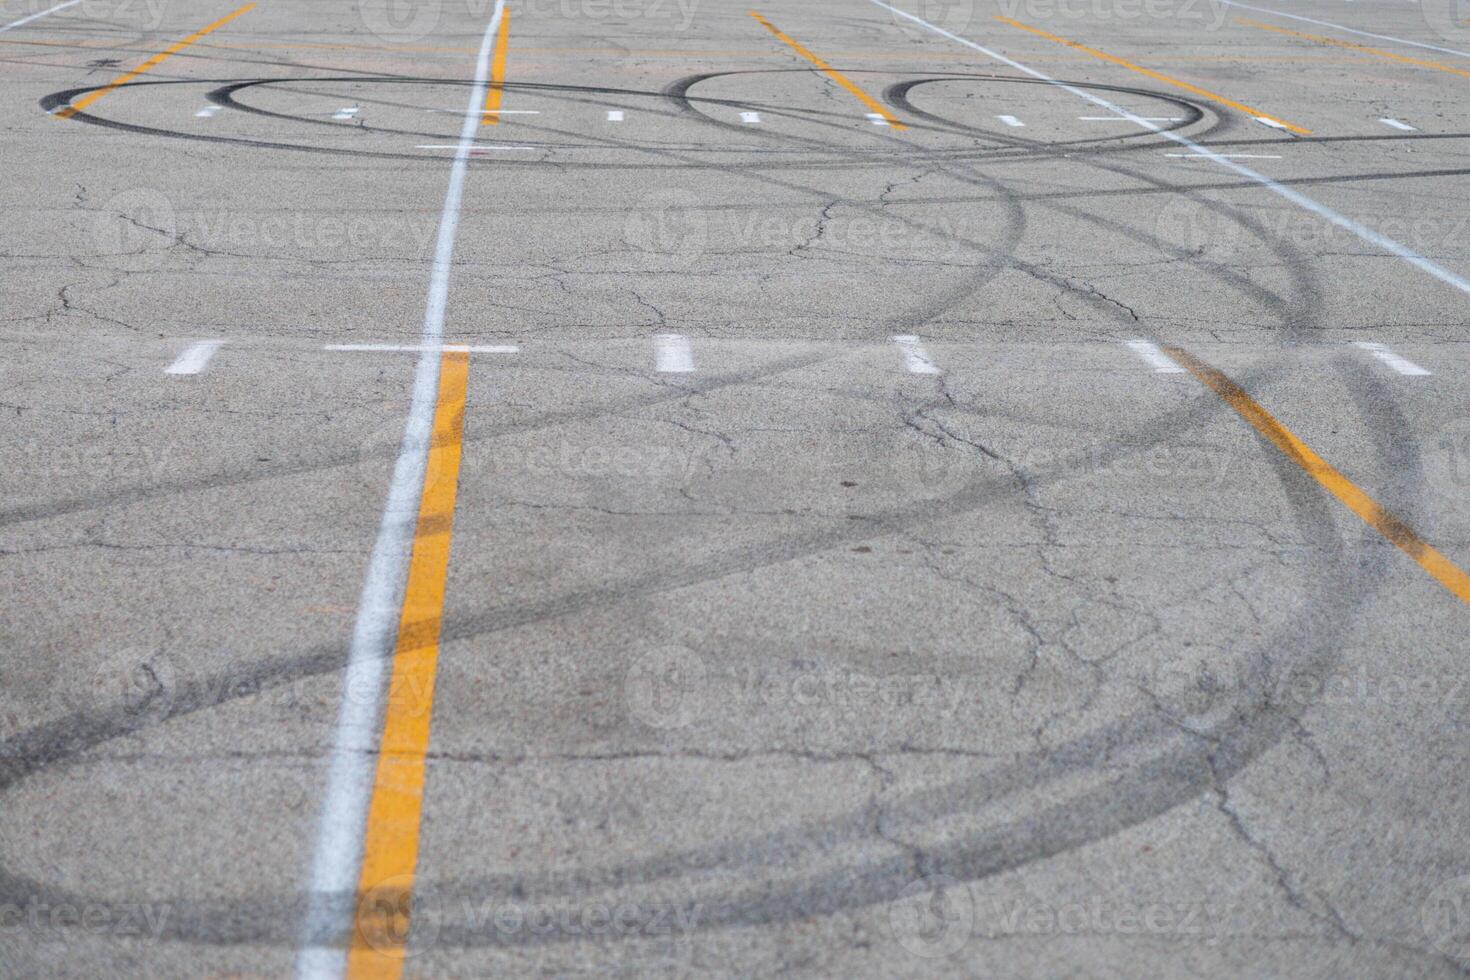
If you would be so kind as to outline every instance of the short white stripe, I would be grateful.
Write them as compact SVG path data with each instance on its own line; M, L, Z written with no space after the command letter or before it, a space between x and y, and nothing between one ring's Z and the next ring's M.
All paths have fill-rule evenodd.
M1008 126L1015 127L1024 127L1026 124L1013 115L998 115L997 118Z
M1126 342L1126 345L1145 361L1153 367L1156 373L1182 373L1184 369L1160 350L1155 344L1143 339L1134 339Z
M1371 342L1359 341L1354 343L1355 346L1368 352L1401 375L1412 376L1429 376L1432 372L1404 358L1393 351L1385 344Z
M173 375L194 375L200 373L223 344L221 340L207 340L194 343L187 348L165 369L166 373Z
M219 112L220 107L215 105L211 105L200 109L195 113L195 117L210 118Z
M740 114L742 121L749 124L757 124L761 122L759 113L755 111L742 111Z
M607 110L607 121L614 122L619 122L624 121L624 111L620 110Z
M439 353L448 352L483 353L497 353L512 354L520 351L517 346L499 345L420 344L416 345L374 344L340 344L338 345L324 345L323 349L330 351Z
M0 26L0 34L24 25L62 9L69 7L81 2L81 0L70 0L48 9L22 18L7 24Z
M355 107L345 107L338 110L333 114L332 119L345 120L353 118L360 110Z
M1403 131L1417 131L1416 127L1403 122L1397 119L1386 117L1381 117L1379 121L1388 126Z
M928 22L881 0L869 0L895 15L924 26L937 33L1101 107L1143 125L1161 136L1207 157L1224 167L1259 184L1274 193L1369 243L1394 255L1465 294L1470 295L1470 282L1399 243L1242 164L1236 163L1174 131L1163 129L1094 94L1059 81L1040 71ZM1229 0L1220 1L1237 6L1249 6Z
M656 371L664 373L686 373L695 371L691 346L687 337L676 334L661 334L654 337L655 345Z
M895 335L891 339L902 352L907 370L911 373L920 374L940 374L941 370L934 362L922 345L920 338L914 335Z
M882 126L888 126L890 122L879 113L867 113L866 115L873 125Z

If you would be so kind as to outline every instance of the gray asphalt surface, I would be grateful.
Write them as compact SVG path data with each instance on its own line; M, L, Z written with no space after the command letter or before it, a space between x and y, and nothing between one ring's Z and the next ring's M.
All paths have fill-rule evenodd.
M1217 977L1457 976L1470 972L1470 389L1470 220L1466 211L1470 13L1431 0L1180 0L812 2L695 0L508 0L503 75L481 57L489 0L268 0L189 41L236 6L163 0L0 4L0 379L0 577L0 976L13 977L663 975ZM448 390L452 359L424 339L437 253L447 290L442 341L472 349L457 478L422 480L422 500L457 486L452 532L420 523L417 541L452 541L442 599L414 623L441 624L434 688L406 694L429 729L421 809L405 945L392 955L362 930L364 889L316 888L313 869L409 846L328 790L339 767L377 765L386 681L353 688L351 672L392 659L409 552L384 552L385 500L422 453L404 429ZM483 91L501 93L499 124L460 127ZM380 559L398 578L383 609L364 601ZM343 738L354 702L367 705L368 738ZM442 365L427 403L413 393L423 366ZM385 648L353 641L373 621L390 627Z

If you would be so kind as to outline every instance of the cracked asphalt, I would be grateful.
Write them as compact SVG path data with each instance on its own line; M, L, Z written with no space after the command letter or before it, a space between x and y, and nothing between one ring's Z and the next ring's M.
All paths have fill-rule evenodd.
M0 618L0 977L661 976L1456 977L1470 972L1470 344L1470 222L1465 213L1470 27L1448 0L936 0L727 3L722 0L208 0L8 0L0 5L0 378L0 574L10 587Z

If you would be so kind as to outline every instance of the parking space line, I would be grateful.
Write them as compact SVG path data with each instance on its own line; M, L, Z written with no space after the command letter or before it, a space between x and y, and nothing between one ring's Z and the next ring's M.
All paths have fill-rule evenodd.
M1413 58L1371 47L1324 36L1300 32L1244 18L1236 17L1236 23L1267 31L1281 34L1356 51L1364 54L1411 65L1428 68L1464 77L1470 78L1470 71L1455 68L1436 62Z
M95 102L122 85L152 69L172 55L182 50L201 38L253 9L257 5L252 1L180 41L176 42L154 55L134 69L118 77L106 85L84 95L71 104L55 110L53 114L59 118L68 118Z
M1463 602L1470 604L1470 576L1422 539L1410 526L1390 513L1307 446L1225 375L1180 348L1165 346L1167 353L1216 394L1291 460L1371 527L1415 561L1439 583Z
M695 371L691 346L687 337L676 334L661 334L654 337L655 345L656 370L661 373L686 373Z
M1365 341L1356 341L1353 346L1366 351L1401 375L1410 376L1430 376L1432 372L1399 355L1385 344Z
M501 103L506 71L510 14L510 7L503 7L494 53L489 85L486 93L481 120L481 125L497 125L499 121Z
M205 340L193 343L188 347L165 369L165 373L172 375L195 375L201 372L224 343L220 340Z
M1266 122L1300 135L1310 135L1311 131L1284 121L1243 104L1202 88L1135 64L1113 55L1058 36L1002 15L997 15L994 19L1035 35L1083 52L1103 60L1184 90L1245 113L1255 119Z
M1126 342L1127 346L1154 369L1155 373L1181 373L1185 370L1173 361L1156 345L1144 339L1134 339Z
M68 1L42 11L34 13L4 25L0 25L0 34L19 27L55 12L73 6L82 0L66 0Z
M906 368L910 373L938 375L942 372L923 346L919 337L915 335L895 335L891 339L902 353Z
M444 351L440 367L440 385L421 500L393 658L372 795L365 830L357 906L347 964L347 977L396 977L401 973L408 934L409 910L417 863L425 777L425 761L431 730L433 700L461 454L469 359L465 352Z
M804 46L778 29L775 25L756 11L748 11L749 15L795 52L810 62L870 110L885 119L893 129L901 130L906 128L903 123L878 101L870 96L845 76Z

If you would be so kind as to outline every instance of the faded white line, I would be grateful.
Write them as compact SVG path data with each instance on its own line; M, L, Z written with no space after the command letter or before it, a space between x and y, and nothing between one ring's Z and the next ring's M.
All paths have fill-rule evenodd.
M1386 117L1380 117L1379 121L1388 126L1403 131L1413 132L1417 131L1416 127L1394 118Z
M761 121L759 113L755 111L742 111L740 114L742 121L748 124L759 124Z
M879 113L867 113L866 116L870 121L872 125L879 126L890 126L889 120L885 118Z
M329 351L442 353L448 352L513 354L519 352L519 347L511 345L416 344L328 344L322 348Z
M1255 11L1335 29L1356 35L1373 38L1470 58L1470 52L1405 39L1393 36L1357 30L1346 26L1309 17L1293 14L1240 2L1236 0L1216 0L1221 4Z
M619 122L624 121L624 110L607 110L607 121L614 122Z
M676 334L661 334L654 337L655 344L656 370L662 373L686 373L695 371L690 342L687 337Z
M1002 114L995 117L1010 127L1024 127L1026 124L1013 115Z
M1146 362L1151 365L1156 373L1183 373L1184 369L1160 350L1155 344L1143 339L1134 339L1126 342L1127 346Z
M205 118L211 118L218 113L221 107L216 105L211 105L200 109L195 114L196 117Z
M425 474L439 380L440 357L427 350L419 355L405 430L364 581L342 683L337 722L328 756L327 790L318 825L309 880L308 903L296 965L297 975L312 980L341 977L347 964L344 943L354 911L366 816L378 750L378 730L387 665L393 648ZM421 335L423 345L438 346L442 341L448 286L469 158L484 102L495 35L504 13L504 0L498 0L484 34L440 219Z
M944 29L881 0L869 0L895 15L923 26L939 34L1120 116L1134 121L1163 137L1209 158L1220 165L1259 184L1266 189L1358 237L1362 240L1394 255L1465 294L1470 296L1470 281L1446 269L1398 242L1242 164L1234 162L1179 133L1159 127L1099 96L1055 79L1038 70Z
M934 362L922 345L920 338L914 335L895 335L891 339L898 347L904 358L906 368L910 373L921 374L940 374L941 370Z
M35 13L4 25L0 27L0 34L19 27L55 12L73 6L82 0L69 0L54 7Z
M195 375L201 372L224 343L220 340L205 340L193 343L188 347L165 369L165 373L172 375Z
M1372 342L1360 341L1354 342L1354 346L1366 351L1401 375L1412 376L1429 376L1432 372L1397 354L1385 344Z
M344 107L333 113L332 118L338 120L349 120L356 116L360 111L360 107Z

